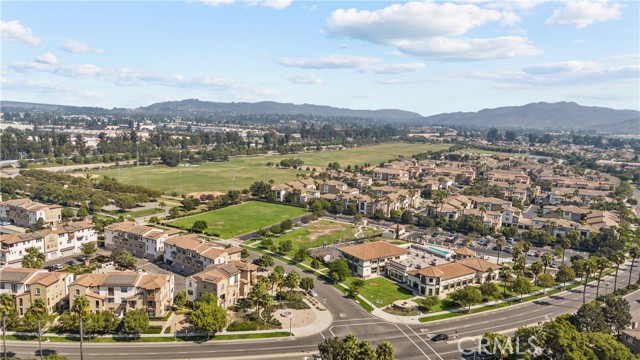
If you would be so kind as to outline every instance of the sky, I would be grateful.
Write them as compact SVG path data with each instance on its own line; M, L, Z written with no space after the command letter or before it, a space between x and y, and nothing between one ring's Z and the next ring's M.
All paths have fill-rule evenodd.
M271 0L136 1L44 1L0 1L1 36L0 99L5 100L111 108L146 106L156 102L189 99L226 102L274 101L301 104L306 103L358 109L404 109L425 115L545 102L571 101L584 105L640 110L640 2L634 1L434 1L397 2L375 1L367 2Z

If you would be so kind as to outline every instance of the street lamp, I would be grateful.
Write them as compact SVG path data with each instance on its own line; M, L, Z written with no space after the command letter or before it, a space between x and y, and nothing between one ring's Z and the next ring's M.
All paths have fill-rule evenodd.
M608 293L608 289L609 283L608 281L605 281L605 294Z
M292 320L293 314L291 314L289 318L290 320L290 336L294 335L292 333Z

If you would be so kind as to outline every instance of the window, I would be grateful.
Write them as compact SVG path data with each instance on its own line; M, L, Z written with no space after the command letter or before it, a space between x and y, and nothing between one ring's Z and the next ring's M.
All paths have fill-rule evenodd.
M122 292L127 292L127 287L121 287L120 290Z
M95 302L95 306L98 310L100 308L100 304L99 300L96 300Z
M114 298L107 298L107 303L113 303L115 302Z
M35 295L38 296L40 295L40 288L35 288Z

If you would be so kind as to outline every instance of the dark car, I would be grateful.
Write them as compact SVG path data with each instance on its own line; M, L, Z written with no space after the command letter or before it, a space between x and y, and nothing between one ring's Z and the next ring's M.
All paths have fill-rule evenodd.
M437 334L431 338L431 341L438 342L443 341L447 341L448 339L448 335L444 334Z
M465 360L494 360L497 358L494 354L483 351L464 350L462 358Z
M76 262L72 260L71 260L67 262L67 265L72 266L76 264Z
M494 252L495 251L499 251L500 250L498 246L497 245L493 247Z

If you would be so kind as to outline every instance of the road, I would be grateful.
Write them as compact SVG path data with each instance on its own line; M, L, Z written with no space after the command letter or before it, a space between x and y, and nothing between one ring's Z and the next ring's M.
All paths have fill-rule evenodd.
M396 358L404 360L438 360L461 359L457 341L435 343L428 340L436 333L446 333L453 339L454 331L458 332L461 349L470 348L473 344L469 337L476 337L488 332L513 332L519 326L536 324L559 315L576 311L582 303L582 287L557 294L552 297L497 310L417 325L398 324L384 321L372 316L331 286L318 281L316 285L318 296L335 318L331 327L316 335L298 338L230 341L159 343L122 343L114 344L84 343L84 358L88 360L116 357L141 359L235 359L302 359L317 351L317 344L325 337L342 336L352 332L357 338L369 340L374 346L383 341L390 341L395 348ZM78 343L43 343L45 351L56 351L70 359L79 359ZM11 354L24 357L33 357L37 348L37 342L22 342L8 341L8 348ZM640 318L640 291L628 296L635 319ZM600 294L613 291L613 275L602 280ZM627 284L629 273L627 265L620 271L618 284ZM595 298L596 286L591 284L587 288L587 300ZM640 267L636 266L632 279L636 281L640 273ZM292 266L284 265L287 272L293 270Z

